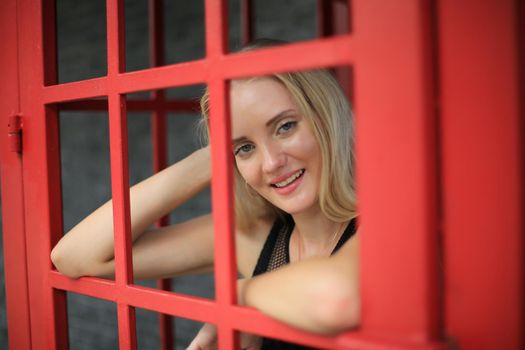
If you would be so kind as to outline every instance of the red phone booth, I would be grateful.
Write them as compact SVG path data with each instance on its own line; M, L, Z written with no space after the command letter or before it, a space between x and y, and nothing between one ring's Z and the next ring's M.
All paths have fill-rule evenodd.
M242 331L322 348L359 349L519 349L525 346L524 176L525 84L525 5L519 0L451 0L319 0L319 39L244 53L228 53L226 47L226 0L205 0L206 56L201 60L162 66L160 1L150 0L153 68L132 72L125 72L123 0L107 0L107 76L61 84L57 83L55 5L53 0L5 0L0 3L0 32L2 36L0 110L4 131L1 137L1 169L9 343L11 349L64 349L68 347L65 293L70 291L114 302L117 306L120 349L136 349L135 307L218 325L219 349L237 348L236 332ZM350 68L352 79L341 80L355 102L360 207L362 320L359 329L331 337L314 335L291 328L253 310L236 305L232 191L228 81L240 77L335 66ZM125 94L203 83L209 85L213 164L212 203L216 235L215 260L216 297L214 301L134 285L130 251L129 191L126 110L134 108L126 103ZM58 107L67 104L86 109L101 98L107 100L110 130L111 180L114 205L116 281L92 278L70 279L55 271L48 255L62 233L58 128ZM245 39L251 38L250 1L243 1ZM156 132L160 135L165 122L153 106L151 111L158 119ZM164 326L163 349L172 347L168 327ZM158 135L157 155L162 153L166 142ZM162 155L156 167L163 167Z

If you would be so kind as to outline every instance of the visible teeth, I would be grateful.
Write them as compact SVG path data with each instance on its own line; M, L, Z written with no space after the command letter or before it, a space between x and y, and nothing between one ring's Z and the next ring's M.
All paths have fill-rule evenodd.
M303 174L304 170L305 169L302 169L300 170L291 176L287 179L280 182L274 184L275 186L279 188L284 187L288 185L294 181Z

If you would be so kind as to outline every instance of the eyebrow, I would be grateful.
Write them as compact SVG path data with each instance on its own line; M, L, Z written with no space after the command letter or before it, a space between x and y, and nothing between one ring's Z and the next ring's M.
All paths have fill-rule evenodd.
M270 126L274 124L281 118L287 114L291 112L295 112L295 109L288 109L280 112L265 123L266 128L267 127ZM234 145L242 141L246 140L246 138L245 136L241 136L232 140L232 145Z
M267 126L267 127L273 124L279 119L290 112L295 111L294 109L288 109L279 113L272 118L264 124Z

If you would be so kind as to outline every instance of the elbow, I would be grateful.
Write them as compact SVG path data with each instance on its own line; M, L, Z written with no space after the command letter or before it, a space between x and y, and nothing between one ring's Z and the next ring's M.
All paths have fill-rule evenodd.
M320 308L315 316L317 320L318 326L322 333L327 334L336 334L357 327L359 324L360 318L359 301L352 297L337 296L331 300L326 300L323 307Z
M313 309L312 317L317 331L322 334L332 335L355 328L360 324L360 301L358 288L344 283L335 282L337 283L329 283L324 286L322 293L319 297L319 302L313 304L316 306Z
M53 264L59 272L71 278L76 279L81 277L84 275L79 268L76 267L74 263L70 258L69 260L67 256L57 245L51 252L50 257Z

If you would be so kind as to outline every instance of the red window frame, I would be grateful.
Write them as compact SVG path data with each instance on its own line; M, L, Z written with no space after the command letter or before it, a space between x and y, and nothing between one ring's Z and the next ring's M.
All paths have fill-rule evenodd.
M352 0L347 9L351 33L252 52L229 54L226 47L226 0L205 0L206 56L200 60L161 67L162 47L153 47L155 68L125 73L123 0L107 0L107 76L57 85L54 1L6 0L0 3L0 24L7 49L0 62L7 83L0 84L2 117L11 123L6 137L2 137L2 186L8 315L11 348L67 348L66 290L116 302L117 307L120 349L136 349L134 307L217 324L220 349L235 349L237 330L325 348L356 349L444 349L443 331L451 332L458 342L468 347L478 343L469 336L469 329L502 330L495 321L510 316L512 323L505 323L509 348L523 346L523 283L519 282L525 268L523 252L513 251L507 257L505 247L523 246L523 157L523 100L523 65L517 58L523 58L523 7L510 0L476 2L477 16L470 16L470 25L485 34L485 20L495 13L499 14L491 28L499 40L474 43L483 60L460 45L463 39L454 37L456 31L469 35L458 19L469 11L452 0L437 3L423 0L392 1ZM361 257L362 322L358 330L332 337L317 336L288 327L252 309L236 306L235 265L232 205L228 81L239 77L334 66L351 66L353 73L356 118L360 209ZM125 93L184 86L203 82L209 86L213 174L212 203L216 239L215 254L216 301L207 300L133 285L131 267L126 101ZM116 281L91 278L69 279L54 270L48 255L62 233L57 105L96 98L108 97L112 194L114 199ZM467 319L460 312L482 307L486 300L478 297L461 304L453 288L458 287L466 295L491 284L471 277L460 257L467 252L475 257L470 239L457 238L483 210L473 202L503 199L501 212L511 217L504 229L509 233L505 245L491 235L492 231L479 226L478 233L497 249L497 257L507 262L513 278L498 276L501 267L480 263L503 287L494 297L509 298L502 308L485 308L494 321ZM467 186L474 194L488 183L501 185L503 194L462 196L461 161L452 155L465 144L464 131L455 122L459 112L476 107L476 98L495 98L497 103L475 111L487 124L467 140L474 146L483 145L483 135L492 127L504 128L495 137L501 147L489 153L500 160L489 165L501 167L512 176L503 184L495 174L482 171L488 162L485 157L464 153L481 177ZM478 72L485 73L489 82L483 82L467 97L455 87L455 74L465 72L470 80ZM509 63L506 69L491 70L490 52L496 48ZM489 122L500 106L506 108L505 123ZM486 343L498 344L502 333L478 336ZM163 142L159 136L157 168L164 167ZM156 118L155 133L163 129L166 117L159 113ZM466 216L456 217L456 203L460 203ZM251 35L250 21L244 23L245 39ZM440 272L439 259L445 257L447 270ZM512 93L493 92L492 83ZM498 220L489 220L490 229L497 228ZM447 242L444 253L440 246L441 239ZM438 119L436 100L442 104ZM15 148L21 139L22 154ZM473 248L478 254L487 251L483 248ZM472 126L477 120L465 118ZM162 101L162 93L152 97ZM249 2L244 9L249 14Z

